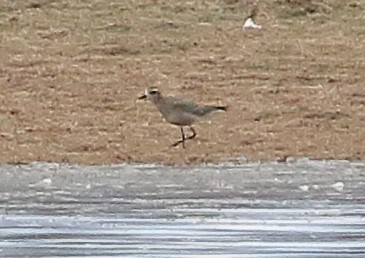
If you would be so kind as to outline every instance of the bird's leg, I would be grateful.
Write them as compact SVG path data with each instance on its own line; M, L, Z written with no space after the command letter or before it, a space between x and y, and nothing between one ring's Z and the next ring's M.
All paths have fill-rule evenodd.
M195 138L196 134L197 136L196 132L192 126L189 127L193 134L186 139L190 139L188 140Z
M182 139L178 141L173 144L172 143L172 147L175 147L178 146L181 142L184 149L185 147L185 136L184 131L182 126L180 127Z
M178 141L173 144L172 143L172 147L174 147L178 146L181 142L184 149L185 147L185 142L186 140L190 140L194 138L195 138L196 134L197 136L196 132L192 126L189 126L190 130L192 131L192 135L191 135L188 137L185 136L184 132L183 127L180 127L181 131L181 133L182 139Z
M184 149L185 147L185 136L184 132L183 127L180 127L181 131L182 138L181 142L182 140L182 145Z

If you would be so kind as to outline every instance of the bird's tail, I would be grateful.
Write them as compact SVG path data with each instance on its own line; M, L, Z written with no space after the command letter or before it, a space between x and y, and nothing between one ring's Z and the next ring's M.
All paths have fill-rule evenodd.
M218 110L227 111L228 109L228 107L226 106L216 106L215 108Z
M214 112L223 111L227 111L227 107L225 106L221 106L205 105L207 106L202 106L194 110L193 114L198 116L202 117Z

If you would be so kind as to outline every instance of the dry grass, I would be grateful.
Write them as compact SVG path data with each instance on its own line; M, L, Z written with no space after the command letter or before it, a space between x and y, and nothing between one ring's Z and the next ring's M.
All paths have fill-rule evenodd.
M282 159L287 156L303 156L319 159L364 159L365 155L365 71L365 29L364 25L365 3L361 1L324 0L320 1L263 0L259 2L257 22L263 26L262 30L242 31L243 19L255 5L254 1L162 1L157 0L143 1L39 0L21 1L3 0L0 4L1 53L0 60L0 163L19 163L35 161L49 161L93 164L131 162L153 162L171 164L217 162L244 156L251 160L269 160ZM146 86L159 86L162 92L192 99L200 102L226 104L231 108L226 115L219 115L212 122L197 125L198 139L187 143L187 149L168 147L180 136L177 128L167 125L150 103L137 103L136 98Z

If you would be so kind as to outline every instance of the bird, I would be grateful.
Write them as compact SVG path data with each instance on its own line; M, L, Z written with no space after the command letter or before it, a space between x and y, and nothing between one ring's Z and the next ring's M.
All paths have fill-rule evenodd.
M192 125L197 121L202 118L206 117L207 115L216 111L227 111L227 106L203 105L198 104L192 101L178 98L171 96L165 96L155 87L150 87L145 90L144 94L138 97L138 99L143 99L151 101L156 107L165 119L169 123L180 127L181 138L170 146L175 147L181 144L184 149L185 147L185 141L190 140L195 138L197 134L195 130ZM189 127L192 134L188 137L184 132L184 127Z
M262 26L255 23L255 19L258 13L259 8L258 6L258 2L254 5L253 9L251 9L250 13L245 20L244 24L243 25L243 29L261 29L262 27Z

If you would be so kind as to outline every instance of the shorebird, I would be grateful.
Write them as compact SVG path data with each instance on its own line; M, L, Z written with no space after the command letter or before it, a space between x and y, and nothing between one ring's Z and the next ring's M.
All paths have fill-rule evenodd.
M197 135L196 132L192 126L195 122L201 118L205 117L209 114L216 111L227 111L227 106L200 105L188 100L181 99L170 96L163 96L157 88L151 88L146 89L144 94L137 99L141 99L150 100L157 108L166 120L169 123L180 127L181 135L181 139L171 145L175 147L181 144L185 149L185 141L193 139ZM186 136L183 127L185 126L189 127L192 133L190 136Z
M255 17L257 16L259 8L258 6L258 2L257 2L246 19L243 25L243 29L261 29L262 27L262 26L255 23Z

